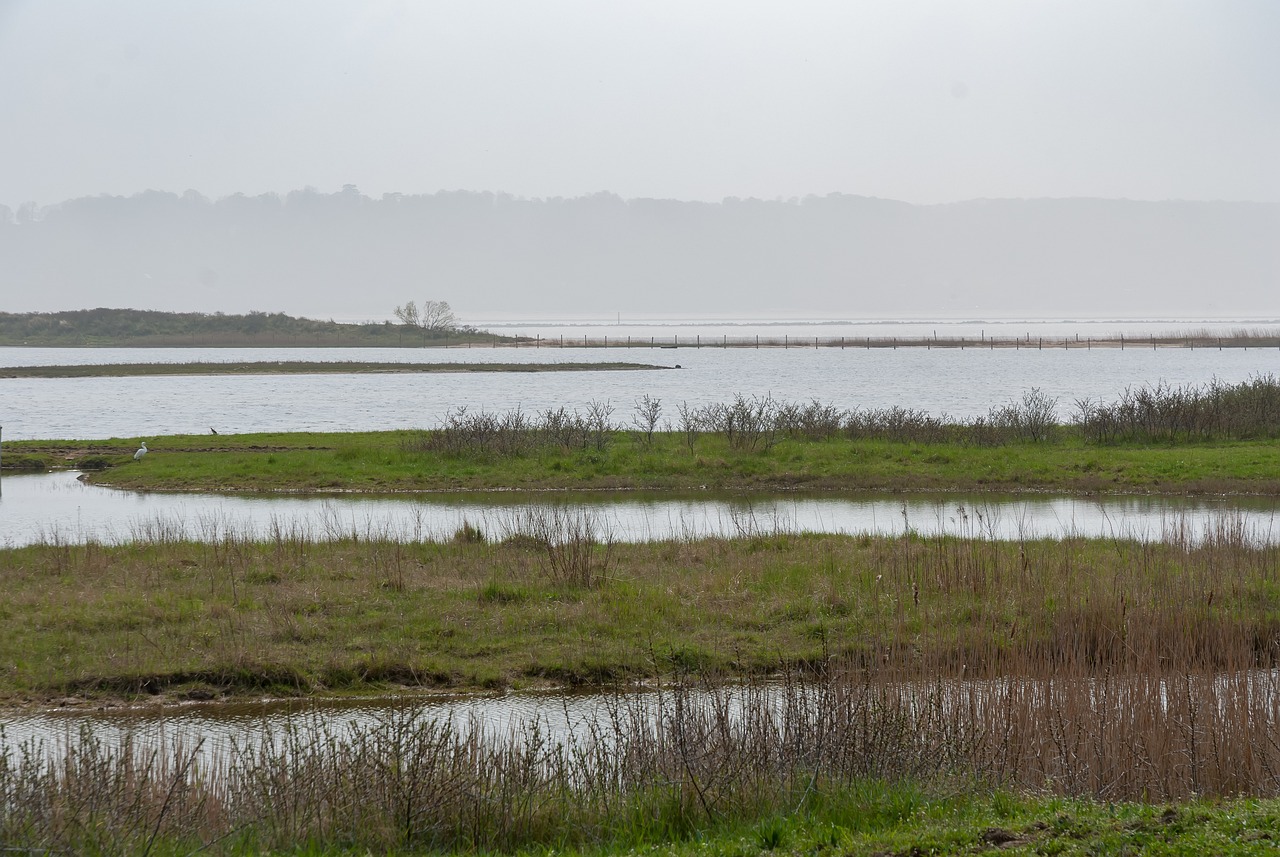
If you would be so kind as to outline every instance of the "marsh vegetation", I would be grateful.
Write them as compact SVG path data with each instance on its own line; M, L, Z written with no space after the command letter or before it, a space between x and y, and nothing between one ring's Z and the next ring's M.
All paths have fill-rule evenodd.
M1280 494L1280 379L1258 376L1239 384L1130 388L1116 402L1078 401L1064 423L1063 405L1037 388L964 421L906 408L844 409L820 402L794 403L763 396L735 396L730 401L696 405L641 396L627 409L608 401L589 401L583 408L496 412L456 408L431 429L387 432L174 436L151 442L155 454L133 467L134 441L28 441L6 444L3 463L8 468L64 466L107 470L90 478L122 488L183 490L412 491L514 488L541 489L728 489L1049 490Z

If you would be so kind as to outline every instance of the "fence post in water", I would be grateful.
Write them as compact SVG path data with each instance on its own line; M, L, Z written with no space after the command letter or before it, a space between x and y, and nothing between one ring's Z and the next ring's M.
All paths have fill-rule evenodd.
M784 349L789 348L789 335L784 335Z
M1043 348L1043 339L1041 336L1038 341L1038 350L1042 350Z
M845 344L845 338L843 335L841 338L841 350L844 350Z
M1125 348L1125 341L1123 333L1120 336L1121 349L1124 350Z
M701 347L700 338L700 334L699 334L697 335L696 336L696 347L699 348Z

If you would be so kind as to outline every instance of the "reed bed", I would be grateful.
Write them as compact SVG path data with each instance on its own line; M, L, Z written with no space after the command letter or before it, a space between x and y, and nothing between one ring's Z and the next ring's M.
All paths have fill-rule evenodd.
M1230 796L1275 796L1280 789L1280 685L1273 672L1203 672L1152 666L1153 672L1115 676L1065 666L1038 676L975 678L953 670L926 680L907 677L888 664L855 666L833 658L815 675L727 686L706 677L684 676L644 694L615 692L605 697L600 718L554 735L535 720L503 734L402 709L367 727L337 728L320 723L284 731L209 761L181 748L165 754L130 742L111 748L87 734L62 757L50 759L31 743L0 753L0 841L11 847L82 853L148 853L160 842L166 852L293 849L497 851L670 841L728 824L799 815L844 824L869 811L867 795L887 785L936 793L1009 791L1065 795L1104 801L1161 801Z
M163 529L121 546L55 541L0 552L0 583L7 594L0 612L12 631L0 638L0 694L33 695L255 692L298 693L347 688L373 690L389 682L411 686L501 687L543 682L597 686L679 668L713 669L742 676L810 666L834 656L864 665L884 662L926 677L962 667L971 675L1032 675L1075 664L1099 674L1145 672L1155 664L1215 671L1274 668L1280 653L1280 547L1257 538L1239 518L1224 515L1202 533L1174 520L1157 543L1124 537L998 540L983 512L957 508L957 535L883 537L795 533L743 523L738 538L678 538L646 543L620 543L586 511L513 518L504 526L467 524L452 538L406 542L375 529L335 528L330 535L280 527L266 540L223 528L194 543Z
M884 789L944 793L1003 790L1117 801L1280 795L1280 547L1259 545L1229 516L1202 533L1172 523L1161 543L1126 540L996 541L980 514L959 510L965 536L880 538L753 531L734 539L678 539L644 545L614 545L592 523L551 522L487 534L471 524L450 540L409 544L351 533L331 543L283 529L266 542L224 536L204 545L166 538L119 547L59 543L0 553L6 615L24 616L1 658L63 690L110 688L146 693L183 681L274 690L458 681L440 666L445 652L480 676L539 675L593 681L602 694L602 716L561 734L533 721L507 734L398 709L372 727L291 729L211 760L197 748L105 745L89 733L56 758L31 743L0 750L0 840L7 847L104 854L314 848L484 851L664 841L718 826L800 814L848 824ZM570 543L600 571L587 580L557 572L550 556Z

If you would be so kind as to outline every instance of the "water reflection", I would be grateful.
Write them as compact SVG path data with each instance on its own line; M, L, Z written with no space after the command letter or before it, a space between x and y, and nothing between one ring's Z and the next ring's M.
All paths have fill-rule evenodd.
M624 541L801 532L900 535L907 531L1002 539L1049 537L1197 538L1224 523L1244 528L1256 542L1277 541L1275 498L1203 498L1128 496L1075 497L1052 495L837 493L814 494L738 495L722 492L525 493L505 492L372 496L283 496L139 493L87 485L73 471L4 477L0 503L0 546L14 547L36 543L120 543L142 540L219 540L228 535L269 539L279 533L329 540L351 536L412 540L448 538L466 522L479 527L489 536L498 538L520 531L529 511L570 508L589 515L600 533Z

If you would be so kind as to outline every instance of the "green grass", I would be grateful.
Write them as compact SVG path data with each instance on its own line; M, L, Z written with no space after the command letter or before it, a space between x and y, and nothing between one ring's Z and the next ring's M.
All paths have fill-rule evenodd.
M688 669L758 676L839 656L861 662L892 650L904 670L966 662L971 670L1017 670L1021 659L1047 657L1122 668L1159 650L1162 664L1182 651L1198 667L1219 669L1270 663L1271 641L1280 631L1275 548L1250 548L1221 537L1204 546L1087 540L1004 543L979 539L798 535L611 545L580 539L577 559L530 536L489 532L486 539L398 544L359 533L333 543L287 533L257 544L228 534L207 543L185 542L171 535L117 547L48 544L0 551L0 624L0 697L46 699L69 693L109 696L188 691L306 693L328 690L375 692L389 684L462 688L595 685Z
M1280 801L1250 799L1154 804L1043 797L982 789L950 791L911 784L866 781L817 791L796 811L749 813L714 821L685 818L675 812L626 819L626 800L615 811L619 817L602 836L585 837L565 823L519 837L505 849L484 845L485 831L463 832L456 844L388 845L373 831L339 831L282 846L279 833L262 821L219 837L199 827L153 836L150 826L97 818L97 823L50 825L50 831L26 830L13 843L15 850L43 850L50 842L84 853L141 853L177 855L199 852L220 855L251 854L293 855L446 854L600 857L643 854L679 857L813 857L817 855L875 855L901 857L996 854L1031 855L1153 855L1196 857L1203 855L1274 855L1280 838ZM386 814L394 825L396 807L371 807L366 819L371 828Z
M719 489L736 490L835 489L1226 493L1280 494L1280 442L1269 440L1102 446L1087 444L1077 438L989 447L944 443L929 444L873 440L784 440L765 452L733 449L719 436L701 436L691 451L676 434L656 434L651 448L627 432L613 432L604 448L541 451L522 456L454 455L417 449L422 432L328 433L171 436L99 441L23 441L4 444L5 467L76 466L101 470L91 480L124 488L166 490L311 491L337 490L367 492L515 489ZM139 440L146 440L152 453L136 463L131 458Z

